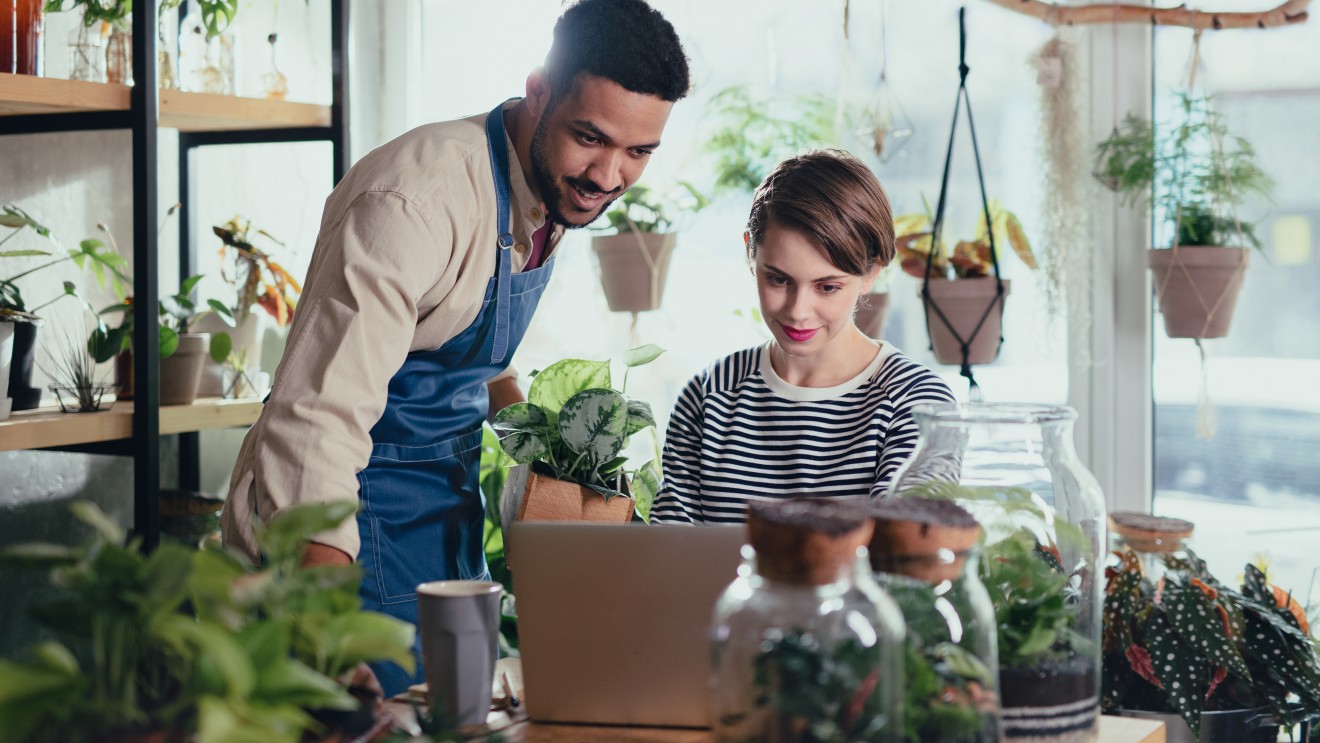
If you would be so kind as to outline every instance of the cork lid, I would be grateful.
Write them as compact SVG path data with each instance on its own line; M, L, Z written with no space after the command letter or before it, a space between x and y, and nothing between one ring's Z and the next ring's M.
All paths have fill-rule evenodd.
M1195 523L1181 519L1134 512L1115 512L1109 514L1109 528L1136 551L1151 553L1168 553L1176 551L1182 546L1182 542L1192 536Z
M757 555L757 572L772 580L803 585L823 585L837 581L841 571L851 565L856 558L858 548L866 546L871 538L873 527L864 501L848 499L801 498L751 503L749 507L749 540Z
M875 530L870 545L870 557L873 569L935 582L956 578L964 567L967 554L980 540L981 528L971 513L951 500L914 497L889 497L871 502L870 513L875 522Z

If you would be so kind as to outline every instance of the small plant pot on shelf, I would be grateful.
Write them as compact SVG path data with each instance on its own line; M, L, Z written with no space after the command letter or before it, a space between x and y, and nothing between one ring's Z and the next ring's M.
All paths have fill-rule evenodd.
M967 364L984 364L994 361L998 355L1002 330L1002 318L1004 303L1011 289L1011 280L1003 279L1004 295L1002 299L996 298L997 286L993 276L952 280L934 279L927 281L931 301L926 303L927 323L934 353L938 363L960 365L964 360L958 337L971 342ZM958 332L956 337L946 324L945 320Z
M241 358L244 366L253 375L260 370L262 341L266 325L266 314L253 312L236 327L229 327L214 314L206 314L190 325L194 331L214 334L222 332L228 333L232 339L232 353L235 358ZM226 384L226 365L207 356L204 362L198 395L204 397L219 397L226 396L233 384Z
M599 260L602 285L610 311L617 312L639 312L659 309L662 300L671 257L676 243L676 233L627 233L592 238L592 247Z
M29 322L13 323L13 339L12 362L7 373L8 385L8 396L13 400L12 407L13 411L31 410L40 406L42 394L41 388L32 387L31 380L33 374L38 324Z
M863 295L860 300L855 314L855 321L857 326L867 337L877 340L881 340L888 311L890 299L888 292L875 292Z
M1151 269L1157 299L1168 338L1219 338L1227 336L1250 256L1246 248L1206 246L1182 246L1175 249L1148 249L1148 264Z
M1161 721L1165 726L1166 743L1273 743L1279 739L1279 727L1268 708L1246 710L1208 711L1201 713L1201 729L1199 739L1180 715L1136 710L1120 709L1115 713L1119 716Z
M108 383L95 383L86 385L55 384L50 386L63 413L75 413L96 412L109 409L113 406L114 396L109 400L105 400L105 394L113 390L115 385Z
M179 345L174 353L160 360L160 405L190 404L196 399L204 363L209 357L210 333L185 333L179 335Z
M5 420L9 417L12 407L12 399L8 396L9 374L13 349L13 339L15 323L0 321L0 420Z

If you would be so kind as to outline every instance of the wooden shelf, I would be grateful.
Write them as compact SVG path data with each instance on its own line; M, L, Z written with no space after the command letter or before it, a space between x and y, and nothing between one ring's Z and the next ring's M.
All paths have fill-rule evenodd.
M167 90L160 92L160 125L188 132L308 127L329 127L331 118L329 107L313 104Z
M0 115L42 114L99 111L127 111L130 107L130 87L100 83L43 78L5 73L0 73Z
M322 105L168 90L160 92L159 126L190 132L313 127L329 127L331 118L330 107ZM122 85L64 80L0 73L0 115L22 115L110 111L127 111L130 107L130 88Z
M0 451L23 449L36 449L129 439L132 434L133 402L119 400L109 410L93 413L66 414L53 407L47 406L34 410L13 413L7 421L0 421ZM160 411L160 431L162 435L250 425L256 421L263 406L258 399L230 399L202 398L189 405L161 406Z

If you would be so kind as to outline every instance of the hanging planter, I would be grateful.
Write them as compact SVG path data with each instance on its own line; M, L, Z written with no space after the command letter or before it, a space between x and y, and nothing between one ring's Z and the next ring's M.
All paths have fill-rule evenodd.
M1184 246L1172 249L1152 249L1148 251L1148 264L1151 270L1157 300L1168 337L1204 339L1225 337L1229 331L1234 311L1250 256L1246 248L1203 246Z
M610 310L614 312L640 312L658 309L662 299L671 257L676 243L676 233L645 233L630 231L615 235L593 237L592 247L599 261L602 287Z
M926 282L922 294L932 349L937 360L942 364L971 365L990 363L997 358L1002 341L1002 319L1005 301L1010 291L1011 280L998 281L992 277L952 279L933 279Z

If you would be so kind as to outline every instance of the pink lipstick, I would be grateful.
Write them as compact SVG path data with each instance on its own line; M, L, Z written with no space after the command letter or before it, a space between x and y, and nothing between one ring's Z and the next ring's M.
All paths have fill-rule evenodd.
M808 330L799 329L784 325L781 322L781 327L789 338L796 342L805 342L814 336L820 328Z

